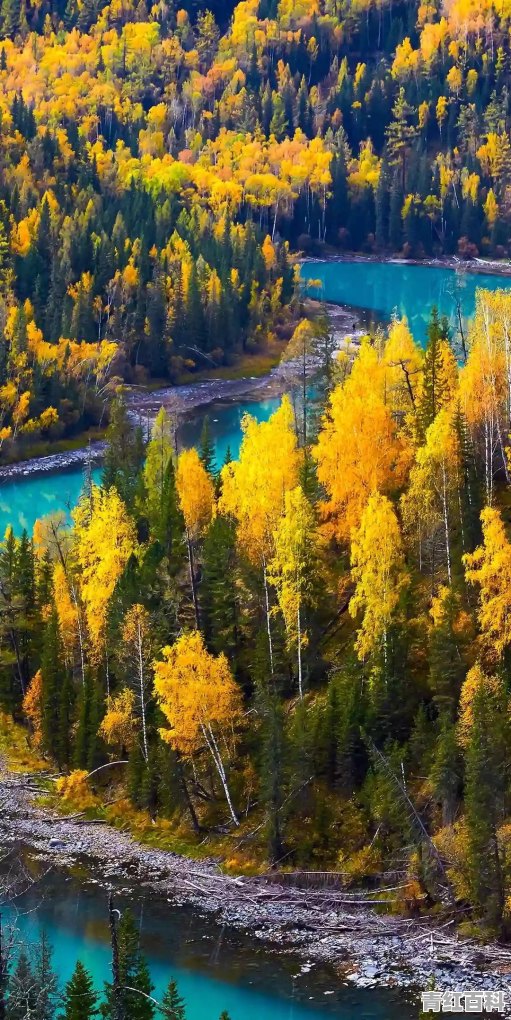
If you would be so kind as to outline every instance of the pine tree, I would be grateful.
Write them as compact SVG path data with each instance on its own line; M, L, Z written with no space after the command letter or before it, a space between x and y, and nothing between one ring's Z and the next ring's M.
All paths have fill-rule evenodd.
M80 961L78 961L72 976L66 984L63 999L64 1013L60 1015L59 1020L91 1020L98 1015L98 997L94 990L92 977Z
M151 997L154 989L146 961L140 949L140 938L133 915L130 910L126 908L117 927L119 982L123 1016L128 1020L152 1020L156 1016L155 1005ZM101 1013L105 1020L117 1020L116 1013L115 990L112 984L107 983L105 987L106 1001L101 1008Z
M19 30L21 18L21 4L20 0L3 0L1 8L0 17L2 36L4 38L8 37L13 38Z
M52 948L47 935L43 930L37 947L33 969L35 994L34 1010L32 1014L33 1020L54 1020L58 989L58 979L52 964Z
M434 798L441 805L442 819L442 825L447 826L453 824L460 801L462 789L462 771L459 747L456 736L456 729L448 712L444 711L440 716L438 736L435 745L430 776Z
M406 158L411 145L417 134L417 129L410 121L415 112L406 99L404 88L401 88L392 110L393 118L386 131L388 158L389 166L400 166L401 186L404 193L406 183Z
M141 475L145 452L145 445L141 426L134 428L129 419L125 403L120 399L115 399L110 410L110 422L107 432L107 446L105 451L103 477L103 486L108 490L114 486L129 511L133 508L141 486Z
M199 455L202 462L209 474L213 475L215 464L215 448L213 439L211 433L211 428L210 419L207 414L204 419L199 442Z
M49 755L54 756L60 769L69 763L70 749L69 739L70 701L71 692L66 668L64 664L60 644L58 617L55 607L46 626L41 661L42 687L42 737L43 747Z
M201 590L201 600L204 628L209 647L218 654L223 651L231 660L237 649L237 616L236 587L234 583L235 559L235 531L232 522L219 514L214 520L205 538L203 549L203 570Z
M441 710L453 717L458 701L461 688L466 672L466 665L463 657L464 645L463 636L456 632L456 623L460 609L459 597L454 590L450 589L443 592L438 617L431 631L429 651L430 681L436 703Z
M282 810L285 798L285 788L287 768L287 752L284 728L284 717L282 707L277 696L270 692L266 692L260 698L263 717L260 769L261 797L265 809L266 823L266 836L269 860L275 866L283 856L283 837L284 821Z
M161 1004L163 1013L173 1020L186 1020L186 1013L185 1002L179 993L176 981L172 979L169 983Z
M449 333L447 319L439 317L437 308L433 307L427 333L427 341L423 364L423 380L418 409L418 421L423 435L432 423L448 396L448 382L446 378L445 365L446 350L450 351L448 344Z
M473 720L465 757L465 810L468 844L468 864L471 900L490 928L495 931L500 931L505 902L504 865L499 845L498 829L503 819L504 810L506 742L504 727L505 713L504 702L482 683L475 694L472 707Z
M8 1020L26 1020L27 1015L31 1017L35 1015L36 999L36 993L35 976L28 957L23 948L18 957L15 969L9 981Z

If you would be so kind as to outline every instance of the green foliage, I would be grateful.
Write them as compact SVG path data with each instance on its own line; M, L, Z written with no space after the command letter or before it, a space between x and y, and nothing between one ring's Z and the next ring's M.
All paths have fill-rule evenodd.
M78 961L72 976L65 986L63 1001L64 1013L60 1015L59 1020L91 1020L98 1015L98 997L94 990L93 979L80 961Z
M163 1014L168 1016L173 1020L186 1020L186 1014L185 1003L178 990L177 983L172 979L169 983L161 1003L163 1011L167 1011Z
M132 1020L152 1020L156 1015L156 1008L151 998L154 988L149 973L146 961L140 949L140 936L132 912L127 908L122 914L117 930L119 959L119 975L122 991L122 1005L125 1015ZM105 1002L101 1008L101 1015L107 1020L115 1020L115 999L112 985L105 984Z

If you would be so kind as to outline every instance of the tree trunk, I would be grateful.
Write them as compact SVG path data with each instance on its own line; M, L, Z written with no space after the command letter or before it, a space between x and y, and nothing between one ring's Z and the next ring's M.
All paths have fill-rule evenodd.
M442 498L445 536L446 552L447 565L448 581L450 586L452 580L451 571L450 542L448 518L447 497L446 475L445 464L442 467L443 491Z
M148 763L148 746L146 720L145 694L144 675L142 638L140 622L138 622L137 632L138 644L138 660L139 678L141 709L141 714L143 745L145 762Z
M191 818L192 826L196 835L200 834L200 827L196 812L187 785L182 761L178 754L176 754L176 759L179 781L185 802Z
M300 701L303 699L303 686L302 663L301 619L300 608L298 605L297 614L297 628L298 650L298 684Z
M108 904L112 959L112 1020L128 1020L125 1013L123 990L121 982L118 941L115 913L113 902L113 896L110 892Z
M270 612L269 597L266 567L266 562L263 557L263 575L264 585L265 601L266 619L269 649L270 667L271 674L273 677L274 670L272 637L271 633Z
M206 727L203 723L201 726L206 742L212 756L220 778L232 819L235 825L238 826L239 822L232 803L225 770L219 749L214 734L210 725Z
M200 631L200 620L196 586L194 570L192 544L187 529L187 542L189 565L190 585L191 583L192 598L194 609L196 629Z

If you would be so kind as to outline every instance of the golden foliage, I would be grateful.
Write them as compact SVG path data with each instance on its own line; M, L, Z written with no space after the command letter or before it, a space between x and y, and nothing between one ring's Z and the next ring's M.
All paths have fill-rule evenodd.
M98 806L98 799L93 793L88 782L88 774L86 770L75 769L70 774L60 777L56 782L56 788L62 799L67 807L78 811L84 811Z
M400 436L385 395L386 365L374 346L364 342L354 362L351 374L333 391L313 453L318 465L318 479L328 492L328 499L322 507L327 523L327 531L341 541L348 540L354 527L358 527L365 506L372 492L390 493L399 489L406 477L410 456L407 442Z
M297 486L301 455L297 444L292 406L288 397L284 397L280 406L267 421L259 423L247 414L242 421L243 437L238 460L225 466L222 471L222 492L219 503L220 512L233 516L238 523L237 534L239 544L253 563L260 564L267 562L273 551L274 546L273 535L278 521L284 509L286 493Z
M174 645L165 647L162 652L163 659L154 663L155 690L159 705L169 725L159 731L162 738L185 756L191 756L207 743L208 736L222 733L226 737L233 733L241 718L241 695L235 683L225 655L213 656L206 650L201 634L196 631L179 638Z
M385 654L388 629L393 619L403 591L408 581L404 558L403 546L397 517L391 502L387 497L375 492L370 497L363 511L358 529L353 532L351 546L351 571L356 587L349 606L350 612L353 617L363 612L362 623L357 633L356 646L359 658L363 659L382 645Z
M40 749L42 741L42 677L41 670L38 670L32 679L22 702L22 709L24 714L29 721L32 731L32 740L35 747Z
M128 749L132 746L136 730L135 705L135 696L132 690L124 687L119 693L108 699L106 713L100 725L99 732L107 744Z
M215 497L213 482L201 461L196 449L192 448L181 453L178 459L176 477L176 483L179 500L187 531L191 540L195 541L205 533L214 515Z
M104 639L108 606L116 585L124 570L129 558L136 549L136 538L134 524L115 488L104 490L92 484L90 495L84 497L72 513L75 529L76 557L80 570L79 582L93 654L98 658L104 650Z
M483 536L483 544L476 549L474 553L465 555L464 560L467 581L479 587L478 612L479 623L489 654L495 653L499 659L511 642L511 544L508 540L500 512L495 508L488 507L483 510L481 517Z

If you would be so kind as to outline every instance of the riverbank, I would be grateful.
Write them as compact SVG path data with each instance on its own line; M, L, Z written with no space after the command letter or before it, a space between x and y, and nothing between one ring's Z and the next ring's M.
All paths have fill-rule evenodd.
M48 808L34 805L38 790L37 776L4 770L0 772L0 844L5 850L28 846L40 860L59 868L85 864L99 885L121 887L125 893L146 890L180 905L190 905L215 917L218 924L238 928L284 953L297 953L308 967L324 962L334 968L340 980L362 988L392 987L404 989L428 988L433 981L438 989L504 989L511 998L511 948L481 944L456 933L453 918L419 919L380 913L370 903L371 893L347 892L325 876L324 885L315 883L305 890L288 885L285 876L236 877L224 873L218 859L193 860L172 852L141 845L127 833L78 816L63 818Z
M141 387L124 387L124 392L129 415L134 425L141 424L145 432L149 432L153 421L162 406L166 408L178 427L197 412L206 410L213 405L257 401L279 397L296 384L296 374L301 375L301 366L296 367L293 362L280 361L269 373L228 379L217 377L212 377L184 385L149 390ZM95 441L85 446L27 459L0 467L0 481L58 472L89 463L94 466L101 462L106 445L105 441ZM364 334L364 315L360 310L326 303L320 303L330 319L332 337L338 350L346 345L348 336L356 341ZM311 376L317 370L317 366L311 363L309 369ZM310 305L320 304L310 301Z
M124 391L129 413L134 423L140 424L148 430L160 408L164 406L175 419L178 425L195 412L217 402L237 402L243 400L257 400L267 396L279 396L286 391L287 375L279 366L264 376L230 380L214 378L184 386L163 388L151 391L126 387ZM59 471L89 462L96 464L101 461L105 448L106 442L100 441L75 449L29 459L0 467L0 480Z
M511 276L511 260L500 261L479 257L469 260L463 260L456 256L443 256L445 257L419 259L415 258L403 258L398 256L357 253L346 253L328 249L324 254L304 256L299 261L304 264L329 263L363 263L384 265L388 264L404 266L415 266L442 269L449 269L459 273L480 274L488 274L507 277Z

